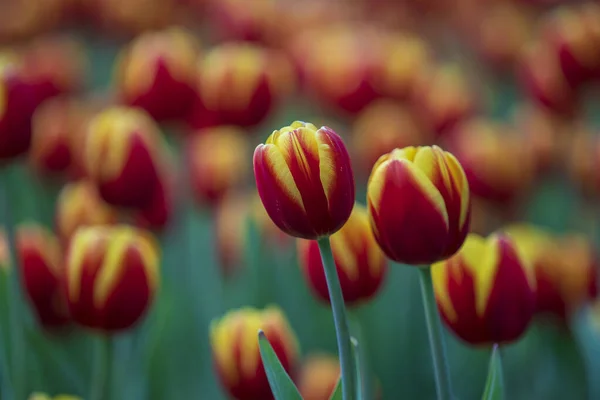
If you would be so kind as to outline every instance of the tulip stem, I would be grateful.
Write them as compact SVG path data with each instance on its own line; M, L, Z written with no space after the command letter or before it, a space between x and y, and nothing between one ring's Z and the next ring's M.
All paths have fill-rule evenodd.
M112 355L113 351L112 346L112 338L104 333L97 337L91 383L91 393L89 399L92 400L111 400L111 377Z
M432 281L431 269L428 265L427 267L419 268L420 276L420 283L428 333L430 347L434 371L437 395L438 400L452 400L452 391L450 377L445 348L444 338L440 319L435 299Z
M344 300L330 244L329 237L318 238L318 243L321 255L332 308L341 367L341 375L343 400L355 400L357 387L356 376L356 361L353 354L353 347L351 341L348 321L346 313Z

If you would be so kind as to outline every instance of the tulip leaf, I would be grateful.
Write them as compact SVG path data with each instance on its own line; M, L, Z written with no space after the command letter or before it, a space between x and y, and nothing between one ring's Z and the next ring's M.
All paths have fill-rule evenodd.
M494 346L490 360L487 380L482 400L504 400L504 387L501 358L498 345L494 345Z
M261 330L258 334L258 338L261 357L270 386L274 396L275 400L303 400L292 380L283 367L276 354L263 331Z
M339 378L335 388L330 397L329 400L342 400L343 398L342 386L341 381L341 376L340 379Z

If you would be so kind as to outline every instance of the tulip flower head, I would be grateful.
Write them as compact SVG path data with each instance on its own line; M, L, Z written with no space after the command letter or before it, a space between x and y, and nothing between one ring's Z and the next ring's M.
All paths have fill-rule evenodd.
M298 355L298 343L285 317L279 309L274 307L269 307L263 310L248 308L230 311L222 318L213 322L210 328L210 338L215 367L223 387L237 400L274 399L269 385L261 358L258 341L258 333L261 329L268 339L286 372L291 373Z
M367 195L368 208L371 224L375 238L386 255L394 261L413 265L428 264L445 259L456 253L463 243L468 232L470 219L470 196L468 183L462 167L453 155L436 146L398 148L380 157L373 169L368 182Z
M159 251L153 238L147 232L124 225L114 226L95 226L79 228L71 240L67 256L66 285L67 297L70 313L75 322L88 328L108 333L121 331L129 328L139 321L151 303L159 282Z
M523 334L532 318L535 310L536 294L535 280L530 268L520 256L513 241L506 235L495 235L485 238L470 233L463 246L457 254L446 260L432 265L432 277L435 294L441 316L445 323L459 338L473 345L480 345L511 342L516 340Z
M313 124L296 121L291 125L273 132L264 144L260 144L255 150L253 162L256 185L263 204L270 217L279 228L292 236L308 239L315 239L333 234L341 228L350 216L354 204L355 194L354 178L348 153L340 137L328 127L316 128Z
M385 255L381 250L376 242L370 227L368 213L364 206L356 204L349 219L342 228L331 236L330 241L344 299L348 306L372 298L380 287L387 271L387 261ZM323 301L329 302L329 294L320 252L317 241L298 239L298 253L302 270L314 293Z

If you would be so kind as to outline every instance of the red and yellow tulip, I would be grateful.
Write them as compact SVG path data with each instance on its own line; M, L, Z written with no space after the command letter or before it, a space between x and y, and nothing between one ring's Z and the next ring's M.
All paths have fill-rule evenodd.
M520 256L515 243L506 235L495 235L485 238L471 233L457 254L446 260L432 265L432 277L435 294L441 316L448 327L460 338L469 344L476 345L511 342L517 340L525 331L535 312L536 296L535 278L529 266Z
M247 176L247 160L250 150L245 132L240 128L229 126L222 126L198 131L190 140L188 148L188 157L191 186L199 203L216 203L228 193L238 188Z
M51 232L39 225L23 225L18 227L16 235L17 256L20 262L23 287L28 298L41 325L47 328L52 328L62 326L68 323L69 319L66 301L64 294L64 261L60 245L57 239Z
M108 203L116 206L136 208L143 208L149 204L160 182L159 176L163 161L161 157L162 144L158 128L154 121L141 109L122 107L112 107L98 114L90 121L84 147L86 172L91 181L96 185L101 196Z
M66 289L68 306L72 319L78 324L91 329L109 333L119 332L130 328L142 318L152 301L159 284L159 250L154 240L148 232L123 225L83 227L77 230L70 243L66 263Z
M171 120L187 116L195 96L196 62L199 51L196 41L192 34L180 28L170 28L162 31L146 33L138 37L126 48L122 51L116 67L116 83L119 95L123 102L131 106L142 108L158 121Z
M315 239L333 234L341 228L349 218L354 205L355 193L354 179L348 153L340 137L328 127L316 128L313 124L296 121L290 125L275 131L270 135L265 144L261 144L256 148L253 161L255 178L258 191L264 206L271 219L282 230L292 236L308 239Z
M287 374L292 374L298 357L299 349L298 342L285 317L279 309L274 307L269 307L263 310L246 308L230 311L220 319L213 322L210 328L210 338L214 364L222 385L233 398L237 400L273 399L260 354L258 342L258 333L261 329L268 339Z
M394 261L413 265L428 264L450 257L461 247L469 230L470 212L470 199L469 188L465 174L460 164L453 155L436 146L432 146L396 149L380 158L374 166L368 183L367 194L368 210L375 238L386 255Z
M330 241L344 300L348 306L371 299L381 286L387 271L387 261L385 255L378 246L370 226L368 212L364 206L356 204L349 219L343 227L331 236ZM329 302L329 294L318 243L313 240L298 239L298 254L300 265L312 291L321 300Z

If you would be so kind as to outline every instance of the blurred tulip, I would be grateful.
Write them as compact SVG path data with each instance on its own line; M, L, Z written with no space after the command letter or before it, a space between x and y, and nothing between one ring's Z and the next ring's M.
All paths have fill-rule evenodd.
M265 42L272 38L273 32L278 24L279 10L279 5L277 0L254 0L251 7L243 0L212 0L209 9L215 26L219 41L242 41Z
M147 33L140 36L122 51L116 67L116 83L120 98L126 104L143 108L157 121L162 121L183 118L189 113L195 95L196 63L199 50L195 39L192 34L180 28L174 27L163 31Z
M28 400L83 400L82 398L75 396L69 395L65 395L63 394L52 397L44 393L32 393Z
M584 130L574 132L567 148L567 155L565 161L571 178L586 196L595 197L600 194L600 142L598 136Z
M250 150L247 136L241 128L226 126L222 126L199 131L191 138L187 148L189 152L188 157L191 186L198 202L215 204L224 196L232 190L239 188L247 176L247 161Z
M475 99L467 83L467 79L457 65L449 64L433 69L428 73L421 74L420 80L417 85L413 101L418 114L422 120L426 123L427 127L438 135L443 135L449 131L458 123L470 116L475 110Z
M382 51L376 43L380 43L380 36L376 33L357 26L331 27L321 27L314 31L310 31L297 38L292 51L302 74L303 82L310 92L327 104L348 113L354 114L360 111L379 96L375 87L375 80L380 74L382 58Z
M159 129L153 120L141 109L122 107L114 107L101 112L90 121L84 147L86 172L91 180L97 187L102 198L111 205L134 208L144 208L149 205L160 183L159 173L162 167L162 144Z
M7 271L10 269L11 261L11 255L5 228L0 225L0 271Z
M247 127L256 125L263 121L282 97L290 91L290 85L294 85L294 78L291 67L287 59L275 52L246 43L227 43L216 47L209 51L199 64L198 75L199 73L198 86L199 97L191 113L191 124L196 127L205 125L205 119L214 120L214 124L227 125L235 125Z
M256 185L263 204L270 217L279 228L292 236L308 239L315 239L333 234L343 226L350 216L355 201L355 185L349 155L340 137L328 127L316 128L313 124L296 121L290 125L275 131L270 135L265 144L261 144L255 149L253 161Z
M592 245L589 240L582 236L576 235L557 237L535 226L525 225L512 225L503 230L512 238L522 258L530 264L535 272L537 284L537 312L553 314L564 320L577 311L586 303L598 297L598 269L600 265Z
M123 225L113 227L105 226L84 227L77 230L71 241L67 255L66 274L66 290L69 309L72 319L78 324L88 328L108 333L113 333L129 329L141 319L151 304L159 283L159 251L153 237L147 232Z
M321 355L310 355L303 363L297 381L300 394L304 400L329 400L340 378L340 365L338 360L335 356Z
M30 38L36 34L40 33L56 26L60 19L60 13L62 4L62 0L12 0L0 3L0 42L12 42Z
M495 235L485 238L470 233L464 245L455 256L432 266L433 283L439 310L444 322L459 338L472 345L500 344L514 342L524 333L534 314L536 301L535 280L528 265L519 256L515 245L509 237L502 235Z
M528 45L524 50L520 61L519 70L520 80L524 90L533 101L542 106L555 113L568 116L573 114L579 106L578 95L575 89L568 81L561 68L558 56L548 43L539 42L535 42Z
M331 236L330 241L344 299L347 306L351 306L370 300L379 290L387 272L387 260L374 238L369 221L369 217L366 207L356 204L349 219L342 228ZM298 252L299 264L312 291L322 301L329 302L329 292L317 241L298 239Z
M81 227L99 225L107 225L116 223L118 219L117 212L101 198L95 186L88 181L77 181L79 182L69 183L62 188L56 203L56 224L57 232L63 244L67 244L77 229Z
M88 9L88 15L107 32L111 34L119 33L122 34L135 34L150 30L163 29L173 21L175 0L128 0L126 3L119 0L89 0Z
M518 135L510 128L493 122L478 118L474 118L458 126L456 132L453 136L453 142L455 146L455 153L465 171L472 194L488 200L502 203L512 200L526 190L530 188L535 177L536 167L532 148L528 146L523 137ZM511 154L510 161L505 155Z
M22 283L27 296L41 325L47 328L53 328L63 326L69 322L69 318L64 293L64 261L58 240L51 232L39 225L23 225L18 227L16 234L16 245L22 271Z
M379 157L397 148L422 145L430 143L432 138L417 122L412 113L400 104L386 100L381 100L373 103L362 111L354 122L353 131L353 140L351 149L355 152L361 171L369 173Z
M542 40L547 40L553 52L557 54L560 67L566 79L572 87L577 87L595 78L600 78L600 6L592 3L585 3L577 5L568 5L560 7L546 18Z
M135 211L134 215L135 221L139 227L146 229L160 230L165 228L169 222L173 213L174 179L170 176L161 176L159 182L150 198L150 202L143 208Z
M405 100L411 98L415 93L416 87L425 72L429 70L433 61L431 55L431 51L426 42L417 36L401 35L391 35L390 37L386 37L383 42L383 54L382 69L381 73L375 76L377 91L389 97L401 100Z
M222 385L233 398L237 400L274 399L265 373L258 346L258 331L263 330L283 367L288 373L292 373L299 353L299 348L297 340L283 313L277 307L269 307L263 310L244 308L230 311L220 319L212 322L210 328L210 338L215 368Z
M77 100L68 98L58 97L45 102L34 112L32 120L32 135L29 156L30 163L38 171L44 173L63 173L69 171L74 165L73 149L71 143L75 136L84 134L86 120L85 113Z
M374 236L381 248L389 258L397 262L414 265L429 264L452 256L462 245L469 230L470 214L470 198L468 182L460 164L454 156L438 147L409 147L402 149L396 149L380 158L375 165L368 182L367 199L369 214Z
M244 253L247 242L249 210L248 197L239 195L229 195L220 202L216 211L214 224L217 254L223 275L229 276L233 273L235 269L241 266L244 259Z

